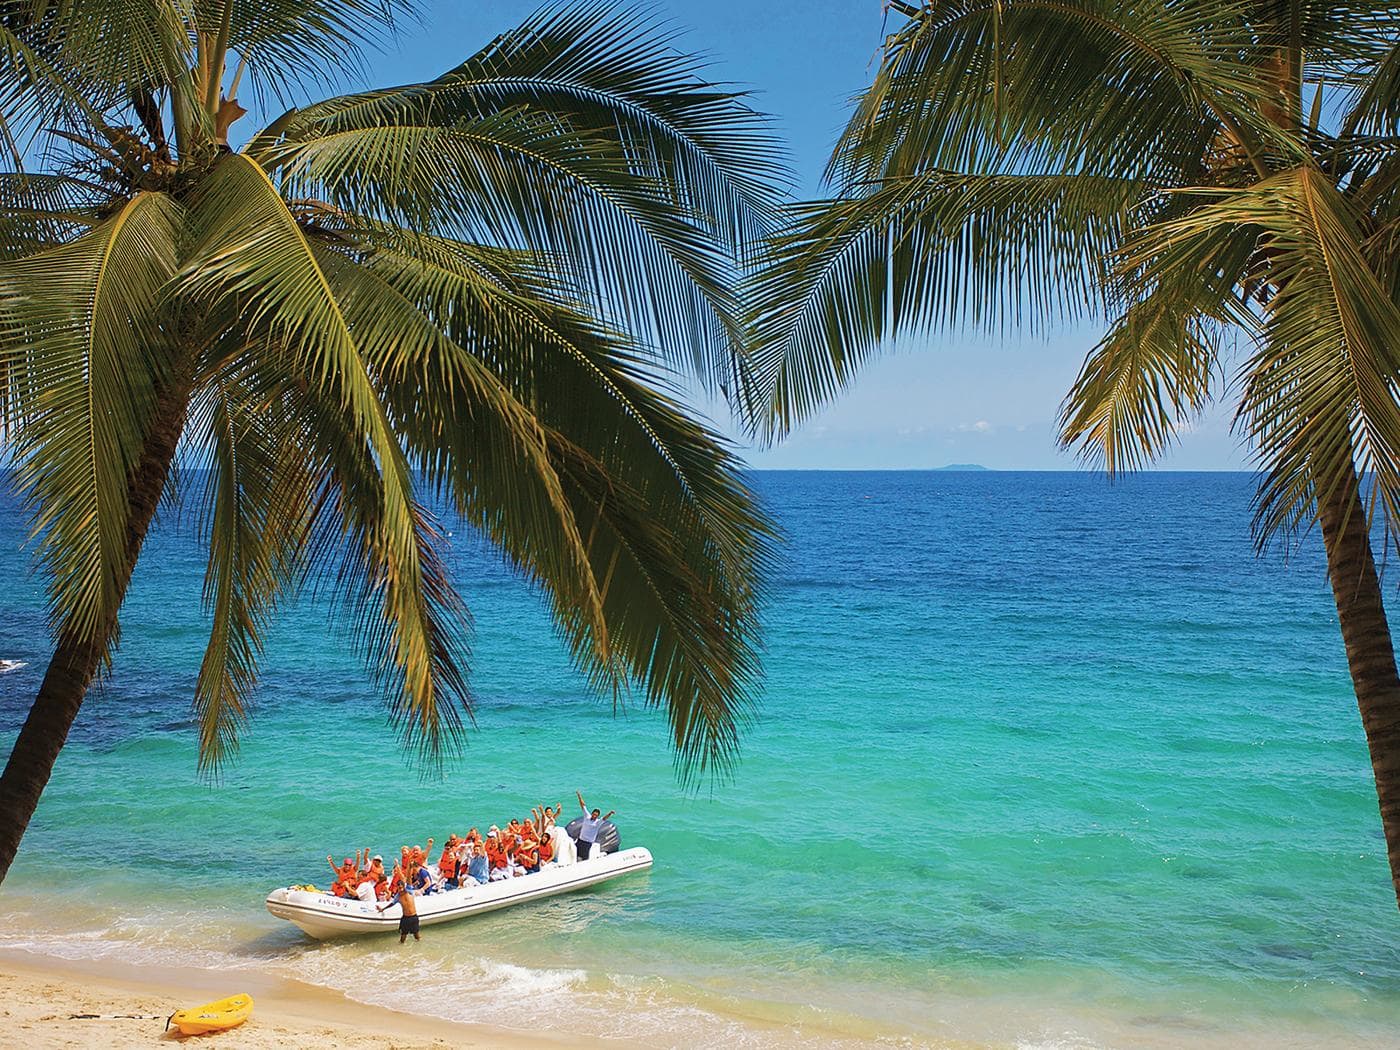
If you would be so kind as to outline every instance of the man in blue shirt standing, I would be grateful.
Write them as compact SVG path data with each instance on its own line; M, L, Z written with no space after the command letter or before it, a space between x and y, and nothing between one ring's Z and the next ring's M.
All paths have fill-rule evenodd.
M592 809L591 814L580 792L576 791L576 795L583 814L577 841L578 859L587 860L600 831L602 823L606 821L615 814L616 810L610 810L606 815L600 816L600 810L596 808Z

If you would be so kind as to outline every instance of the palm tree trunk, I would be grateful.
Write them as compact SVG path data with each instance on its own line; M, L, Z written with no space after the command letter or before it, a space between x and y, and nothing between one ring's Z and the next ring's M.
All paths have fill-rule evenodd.
M1349 483L1332 496L1320 501L1319 509L1330 579L1352 680L1370 752L1392 880L1400 907L1400 681L1367 526L1367 517L1354 473Z
M112 609L94 636L85 637L67 628L60 629L56 647L36 698L0 778L0 882L6 876L90 684L118 635L117 608ZM150 524L163 493L183 425L189 396L189 382L181 381L161 395L153 428L147 437L140 461L128 481L129 522L125 555L117 590L117 606L123 599Z

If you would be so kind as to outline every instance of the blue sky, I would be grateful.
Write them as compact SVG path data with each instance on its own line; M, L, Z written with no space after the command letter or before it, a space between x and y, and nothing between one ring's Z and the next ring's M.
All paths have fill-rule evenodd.
M1055 449L1053 420L1097 332L1089 327L1068 327L1045 338L1013 332L995 338L951 335L933 342L910 342L867 369L844 399L815 417L778 449L748 451L747 459L756 467L923 468L970 461L999 469L1069 469L1077 461ZM754 90L756 106L775 116L777 132L790 144L800 195L817 195L822 164L848 111L849 98L869 81L882 37L881 0L809 0L772 4L753 0L657 1L653 9L687 30L678 46L712 57L712 77ZM424 0L425 25L406 27L398 46L371 60L374 80L381 84L417 80L437 75L523 19L537 5L496 0ZM1159 466L1176 469L1242 469L1248 464L1229 428L1229 415L1219 414L1204 419Z

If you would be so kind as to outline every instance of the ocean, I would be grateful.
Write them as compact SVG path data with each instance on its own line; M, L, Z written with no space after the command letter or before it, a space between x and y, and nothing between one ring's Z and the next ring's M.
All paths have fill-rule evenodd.
M0 897L0 948L203 967L251 967L335 988L359 1000L457 1020L629 1038L655 1046L1394 1047L1400 1038L1400 916L1390 889L1371 773L1316 536L1258 559L1249 538L1253 478L1243 474L1145 474L1112 484L1091 473L759 472L753 480L788 537L765 609L766 677L759 713L731 779L687 791L676 777L659 713L590 695L550 624L543 601L466 529L453 534L449 564L475 618L471 681L479 704L465 751L440 777L427 777L399 747L345 631L348 617L315 594L286 609L269 637L255 713L236 759L215 783L199 779L189 697L208 627L199 607L203 564L191 521L166 523L151 537L124 611L121 647L107 680L90 694ZM574 809L573 791L616 815L624 845L647 845L657 858L652 873L424 933L423 941L312 942L266 913L261 900L274 886L329 879L324 858L369 846L380 852L521 815L542 801ZM48 657L41 580L29 562L23 516L9 491L0 496L0 657L28 662L0 678L0 740L7 753Z

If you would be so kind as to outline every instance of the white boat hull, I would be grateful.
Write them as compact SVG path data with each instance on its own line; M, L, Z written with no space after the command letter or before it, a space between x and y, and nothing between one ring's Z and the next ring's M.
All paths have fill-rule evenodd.
M567 893L652 867L653 859L648 849L637 847L565 865L548 865L538 873L416 897L421 926L448 922L550 896ZM267 895L266 906L270 914L293 923L313 938L324 939L333 937L397 931L402 910L396 904L379 914L376 904L291 888L279 888Z

